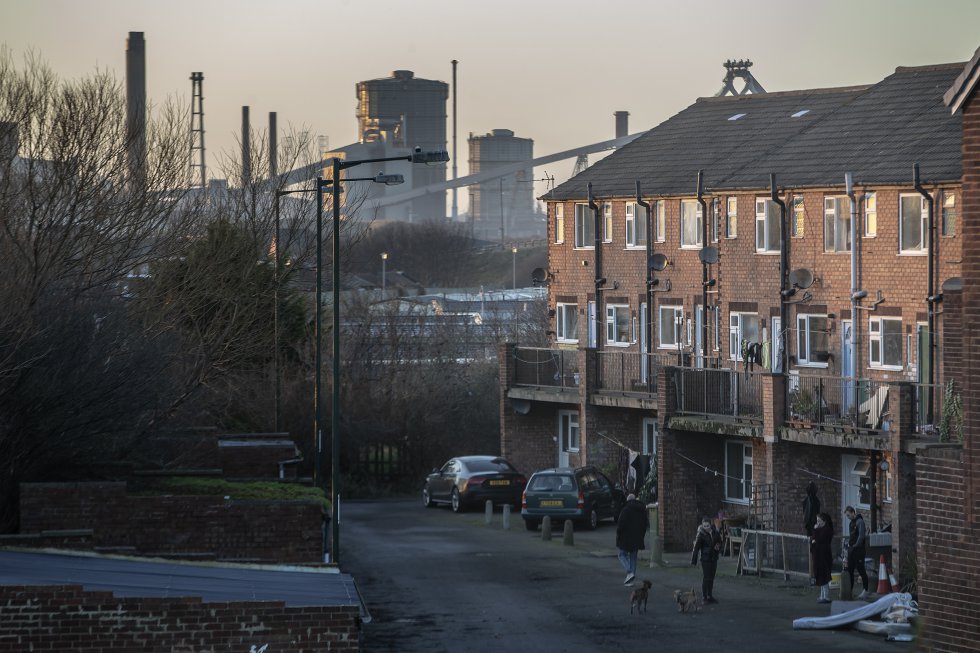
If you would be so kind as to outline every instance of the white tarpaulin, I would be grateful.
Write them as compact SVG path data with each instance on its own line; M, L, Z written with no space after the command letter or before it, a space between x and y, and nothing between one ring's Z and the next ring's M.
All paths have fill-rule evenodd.
M875 601L849 611L825 617L806 617L793 620L793 629L826 629L844 626L887 612L895 603L902 603L908 605L912 600L911 595L906 593L892 593L882 597Z

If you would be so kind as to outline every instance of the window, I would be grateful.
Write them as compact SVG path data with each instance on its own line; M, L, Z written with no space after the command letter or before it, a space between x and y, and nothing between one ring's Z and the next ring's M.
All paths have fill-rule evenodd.
M626 346L630 344L631 338L629 307L626 305L618 305L612 304L606 306L606 340L607 344L615 346Z
M647 209L641 205L634 203L627 203L625 207L626 213L626 244L627 248L645 248L647 243Z
M756 343L761 342L759 318L757 314L753 313L739 313L730 313L730 329L729 334L730 338L729 347L730 358L734 360L741 358L741 345L742 341L749 343Z
M791 236L794 238L800 238L804 236L804 227L805 213L804 200L802 196L797 195L792 198L792 215Z
M642 431L641 435L642 439L642 454L651 456L655 456L657 451L657 445L656 441L657 431L657 422L656 418L644 418L642 421Z
M595 226L593 212L587 204L575 204L575 242L574 246L577 248L594 248L595 236Z
M727 209L726 232L726 236L729 238L737 238L737 198L733 196L727 197Z
M577 304L568 304L558 303L556 306L556 339L560 342L578 343L577 321L578 313L577 308Z
M779 252L781 245L781 231L779 207L775 202L764 198L756 198L756 252Z
M703 229L702 222L703 218L700 204L695 200L681 200L681 247L702 247L702 233Z
M612 206L611 202L604 202L601 206L603 221L602 220L603 228L603 242L611 242L613 237L613 229Z
M562 452L578 452L580 447L579 434L579 414L575 411L569 411L563 410L559 412L559 439Z
M855 478L850 482L858 487L858 496L855 508L869 509L871 502L870 460L866 458L856 460L850 471Z
M872 192L867 192L864 196L864 235L867 237L875 237L877 233L877 220L876 197L876 193Z
M665 202L661 200L655 203L655 212L656 222L655 229L657 242L664 242L666 237L665 212Z
M826 252L850 252L850 199L846 196L834 196L824 198L824 246Z
M902 370L902 323L901 318L871 318L869 326L869 350L871 367Z
M725 448L725 499L734 502L747 504L751 501L752 475L753 470L752 459L752 445L739 441L727 441Z
M942 218L941 232L943 236L951 236L955 235L955 222L956 216L955 195L950 191L943 191Z
M825 357L821 359L820 354L829 352L829 337L828 320L826 315L798 315L797 320L798 325L797 336L797 362L801 365L813 365L826 366L828 361Z
M719 242L720 210L721 199L716 197L712 201L712 212L711 233L711 240L714 242Z
M683 318L683 309L679 306L660 306L658 323L659 329L659 347L674 349L679 348L680 344L680 322Z
M900 248L902 253L925 253L927 249L928 227L927 223L928 217L928 211L926 199L918 194L900 195L900 214L899 218L900 230Z
M565 225L564 220L564 204L555 204L555 243L564 243L564 238Z

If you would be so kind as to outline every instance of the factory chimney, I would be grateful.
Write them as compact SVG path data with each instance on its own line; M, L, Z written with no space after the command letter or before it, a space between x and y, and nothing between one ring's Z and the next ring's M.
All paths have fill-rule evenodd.
M143 190L146 185L146 84L145 61L145 44L143 32L129 32L126 51L127 95L127 149L130 180L130 187L134 190Z
M250 136L250 129L249 106L242 106L242 120L241 135L242 157L242 188L247 187L251 181L251 159Z

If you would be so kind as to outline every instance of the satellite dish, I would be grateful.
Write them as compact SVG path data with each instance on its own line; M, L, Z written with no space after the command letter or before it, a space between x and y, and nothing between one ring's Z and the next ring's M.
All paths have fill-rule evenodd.
M703 247L699 253L699 258L702 263L709 264L717 263L719 256L718 250L713 247Z
M545 269L540 267L536 267L531 274L532 284L541 284L545 282L547 278L547 273Z
M668 263L667 257L661 253L655 253L649 260L648 268L657 271L663 271L666 267Z
M809 288L814 283L814 275L809 269L801 268L792 271L789 276L789 282L792 287L797 287L803 289Z

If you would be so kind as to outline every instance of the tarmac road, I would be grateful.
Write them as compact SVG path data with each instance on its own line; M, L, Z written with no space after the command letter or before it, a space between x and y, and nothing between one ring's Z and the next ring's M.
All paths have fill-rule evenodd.
M563 546L560 529L550 543L525 530L519 514L513 515L512 530L503 531L499 509L491 526L485 526L483 512L458 515L445 508L424 509L420 499L344 503L341 526L341 570L353 575L373 620L363 627L362 650L368 652L505 651L643 651L655 645L659 651L721 651L762 653L855 651L906 651L908 644L886 643L882 638L851 631L793 631L793 618L829 615L828 606L816 604L817 589L784 580L734 576L734 562L723 558L714 587L719 604L706 606L701 614L678 614L672 590L700 587L700 569L689 565L689 554L666 554L667 567L650 568L642 556L639 578L653 581L648 613L629 615L628 593L614 546L615 526L606 521L594 532L575 531L575 547Z

